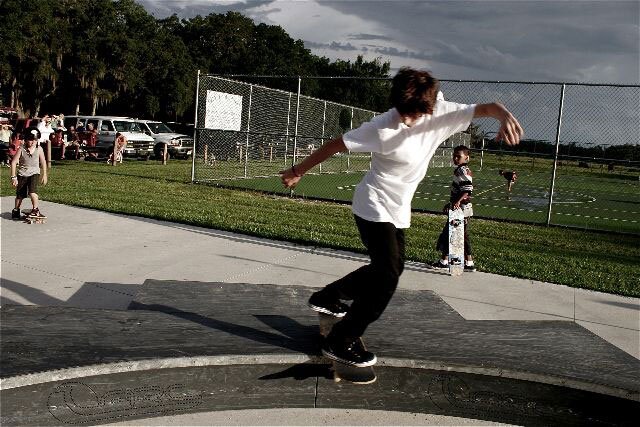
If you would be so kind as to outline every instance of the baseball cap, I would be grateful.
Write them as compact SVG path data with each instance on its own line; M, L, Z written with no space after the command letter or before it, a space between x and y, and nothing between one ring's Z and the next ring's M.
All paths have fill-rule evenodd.
M40 133L37 129L33 128L25 130L24 139L26 141L34 140L38 140L39 138L39 133Z

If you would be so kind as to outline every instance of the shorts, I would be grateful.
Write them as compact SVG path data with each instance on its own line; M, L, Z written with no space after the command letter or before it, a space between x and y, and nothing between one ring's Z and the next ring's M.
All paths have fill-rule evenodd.
M37 193L39 180L40 180L40 174L36 174L26 177L22 176L18 176L18 183L16 189L16 198L21 199L27 198L28 194Z

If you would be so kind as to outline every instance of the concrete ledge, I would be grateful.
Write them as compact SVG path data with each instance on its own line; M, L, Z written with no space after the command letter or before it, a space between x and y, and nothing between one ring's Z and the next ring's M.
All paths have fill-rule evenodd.
M0 390L7 390L16 388L55 382L77 380L87 377L139 372L162 369L244 365L280 365L285 366L305 364L312 365L327 365L327 360L319 354L310 358L304 355L285 354L245 356L241 355L191 357L154 359L85 366L41 372L4 378L0 380ZM462 373L533 382L585 391L640 402L640 393L595 383L541 373L477 366L454 366L443 361L412 360L408 359L380 358L375 368L402 368L410 370L431 370L452 373Z
M628 415L640 410L638 402L563 387L499 377L430 369L400 368L383 365L376 368L379 379L373 385L361 386L333 381L328 365L303 363L291 365L284 364L216 365L156 369L115 373L22 386L0 392L2 407L1 425L45 425L60 424L91 425L173 414L184 414L226 410L284 408L337 408L394 411L435 414L522 425L584 424L632 425Z

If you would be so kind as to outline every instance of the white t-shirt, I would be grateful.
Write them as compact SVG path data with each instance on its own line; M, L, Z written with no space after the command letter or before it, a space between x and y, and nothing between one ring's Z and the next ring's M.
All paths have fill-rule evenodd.
M38 125L37 127L40 132L41 136L39 140L39 142L45 142L49 141L50 134L51 135L54 131L54 130L50 124L46 124L43 120Z
M433 115L421 116L413 126L409 127L404 124L399 113L393 108L343 135L345 146L352 152L372 152L371 168L356 188L352 204L352 213L368 221L393 223L397 228L409 228L411 218L411 201L418 185L426 174L429 163L438 146L453 134L467 129L474 115L475 104L469 105L437 100Z

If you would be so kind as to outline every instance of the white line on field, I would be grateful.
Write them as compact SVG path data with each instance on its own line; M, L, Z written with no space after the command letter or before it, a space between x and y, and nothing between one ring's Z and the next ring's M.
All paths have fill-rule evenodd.
M476 197L487 192L497 189L497 188L505 186L504 184L500 184L500 185L493 187L479 193L476 193L474 196Z

